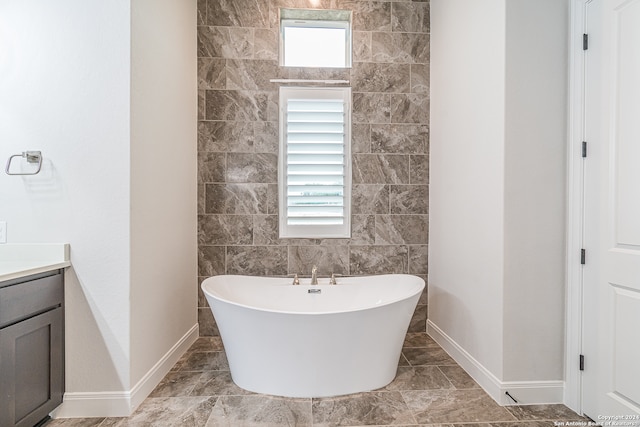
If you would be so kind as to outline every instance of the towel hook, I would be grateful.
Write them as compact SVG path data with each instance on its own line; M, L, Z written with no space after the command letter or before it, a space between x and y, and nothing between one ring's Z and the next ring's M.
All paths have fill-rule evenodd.
M34 175L39 173L41 169L42 165L42 158L41 151L25 151L20 154L16 154L9 157L5 169L6 175ZM11 172L10 170L12 159L18 157L26 158L27 162L32 164L37 163L37 167L36 171L23 173L21 172Z

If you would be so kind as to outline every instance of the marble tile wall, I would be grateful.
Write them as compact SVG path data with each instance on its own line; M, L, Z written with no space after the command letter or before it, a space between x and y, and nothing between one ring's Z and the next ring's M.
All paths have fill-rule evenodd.
M314 263L322 274L362 275L388 273L411 273L427 278L429 142L429 1L400 0L198 0L198 63L199 119L198 129L199 229L198 234L200 279L217 274L282 275L296 273L309 274ZM352 87L352 157L353 169L352 237L348 239L278 239L277 167L278 139L278 86L269 81L273 78L349 79ZM280 67L278 63L278 28L280 7L312 9L345 9L353 11L353 65L351 69L312 69ZM199 315L202 335L217 335L217 330L206 301L200 292ZM426 329L426 294L419 302L410 330L417 333Z

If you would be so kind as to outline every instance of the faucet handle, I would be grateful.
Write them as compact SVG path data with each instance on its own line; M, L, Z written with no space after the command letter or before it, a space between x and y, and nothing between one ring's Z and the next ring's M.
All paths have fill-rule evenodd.
M332 273L330 278L329 283L331 285L337 285L336 274Z
M300 285L300 283L299 278L297 273L296 272L293 276L293 280L292 285ZM287 275L290 277L293 275Z

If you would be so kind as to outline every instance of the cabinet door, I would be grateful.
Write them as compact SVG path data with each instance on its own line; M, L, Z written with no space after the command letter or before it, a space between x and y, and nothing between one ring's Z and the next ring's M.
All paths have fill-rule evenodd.
M8 426L31 427L45 417L62 402L64 372L63 367L64 360L62 335L63 331L63 308L57 308L0 330L0 426Z

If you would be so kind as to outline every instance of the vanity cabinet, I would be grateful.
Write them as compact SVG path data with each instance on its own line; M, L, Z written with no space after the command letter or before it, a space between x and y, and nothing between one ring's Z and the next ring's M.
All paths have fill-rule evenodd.
M64 389L64 319L63 306L64 290L62 269L11 280L0 282L0 427L32 427L47 419L49 413L61 403Z

